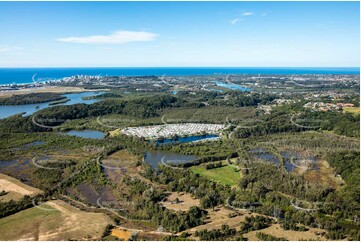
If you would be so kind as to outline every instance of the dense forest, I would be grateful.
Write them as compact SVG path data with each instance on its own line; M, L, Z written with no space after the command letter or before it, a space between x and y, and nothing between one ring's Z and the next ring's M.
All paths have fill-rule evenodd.
M16 105L31 104L42 103L47 102L60 100L66 98L62 95L64 94L52 93L31 93L27 94L15 95L8 97L0 98L0 105Z

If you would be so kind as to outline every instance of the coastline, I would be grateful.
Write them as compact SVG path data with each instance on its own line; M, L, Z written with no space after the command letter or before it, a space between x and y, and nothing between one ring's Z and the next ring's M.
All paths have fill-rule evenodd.
M323 75L360 75L360 67L74 67L70 68L66 67L38 68L33 67L29 68L19 68L15 67L11 68L0 67L0 86L24 85L37 84L46 84L46 82L58 81L67 77L84 75L85 76L170 76L215 75L239 74L237 75Z

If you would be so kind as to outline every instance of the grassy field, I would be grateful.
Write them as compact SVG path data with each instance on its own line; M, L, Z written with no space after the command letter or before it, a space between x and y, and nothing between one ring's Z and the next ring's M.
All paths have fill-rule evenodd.
M200 231L206 229L208 230L213 229L220 229L222 225L227 224L230 228L239 229L240 222L244 222L246 217L256 216L260 216L260 214L255 213L245 210L241 212L236 212L232 210L228 209L224 207L218 207L214 210L210 209L207 210L209 214L204 224L198 226L187 230L185 232L192 234L189 239L198 240L200 239L194 235L195 231ZM278 237L282 237L286 238L291 241L308 240L319 240L321 241L326 240L325 236L317 235L318 234L326 232L326 230L322 229L315 228L311 228L307 231L301 231L285 230L280 227L280 224L272 224L269 228L249 232L243 235L250 241L260 241L256 236L256 232L262 232ZM228 216L232 214L234 215L232 217Z
M237 172L233 170L235 169L229 166L224 162L223 161L223 166L219 168L215 168L213 169L207 170L204 165L196 166L191 167L190 169L195 173L208 178L211 180L222 183L223 184L232 186L237 185L241 178L240 176L240 172Z
M280 224L273 224L269 227L261 230L252 231L245 234L244 237L251 241L256 241L260 240L256 237L256 232L261 232L272 235L277 237L281 237L285 238L290 241L298 241L302 240L307 241L312 240L321 241L328 240L324 237L326 236L316 235L318 234L326 232L325 230L316 228L311 228L307 231L301 231L285 230L280 227Z
M38 194L42 192L41 190L34 188L23 183L17 179L11 177L4 174L0 174L0 192L5 190L6 194L2 196L0 196L0 202L6 202L11 200L15 200L16 201L21 199L24 195L33 196Z
M227 208L223 206L219 206L214 209L207 209L208 215L206 221L205 219L205 224L200 225L189 229L184 232L192 234L190 237L191 240L199 240L199 237L196 237L194 234L196 231L216 229L221 229L222 225L227 224L230 228L239 230L240 222L244 222L246 217L260 215L246 210L242 212L236 212Z
M352 113L353 114L359 114L360 112L360 107L347 107L343 108L344 112Z
M192 197L191 194L187 193L172 192L169 196L168 196L166 200L160 203L162 205L168 209L171 209L177 211L185 211L189 210L190 207L195 206L200 206L200 200ZM178 200L178 202L174 202L176 201L177 198Z
M0 219L0 240L84 240L99 240L102 233L106 225L113 223L109 217L100 213L94 213L84 212L65 203L65 202L58 200L55 200L44 203L37 207L30 208L4 218Z
M39 227L43 225L42 221L46 220L48 222L55 221L61 216L61 212L57 210L46 204L42 204L40 207L44 209L34 208L27 209L13 215L0 219L0 240L23 240L27 239L39 240ZM47 227L50 224L44 223Z

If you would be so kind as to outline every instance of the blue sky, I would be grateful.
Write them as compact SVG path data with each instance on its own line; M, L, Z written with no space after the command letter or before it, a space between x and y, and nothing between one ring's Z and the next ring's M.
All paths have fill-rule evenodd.
M77 67L112 66L116 67L157 66L223 66L246 67L347 67L360 65L360 9L359 2L154 2L18 2L0 2L0 67Z

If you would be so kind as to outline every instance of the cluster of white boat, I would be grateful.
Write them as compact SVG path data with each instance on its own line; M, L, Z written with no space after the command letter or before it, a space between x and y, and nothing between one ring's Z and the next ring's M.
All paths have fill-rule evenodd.
M222 124L213 124L191 123L182 123L180 124L169 124L149 126L135 127L130 127L124 128L121 132L126 135L141 137L148 139L158 139L162 137L165 138L170 138L176 136L180 137L185 136L193 135L210 134L219 134L226 126Z

